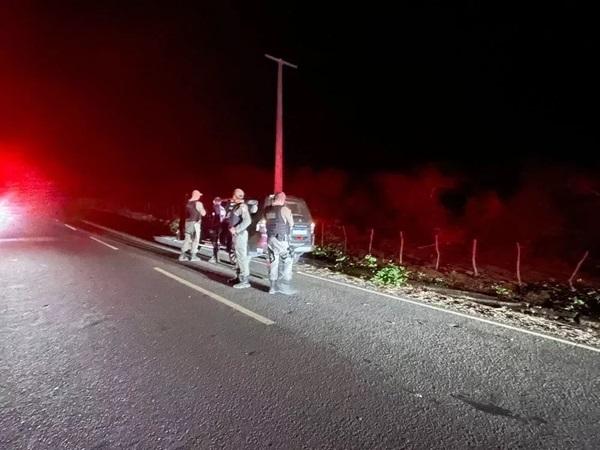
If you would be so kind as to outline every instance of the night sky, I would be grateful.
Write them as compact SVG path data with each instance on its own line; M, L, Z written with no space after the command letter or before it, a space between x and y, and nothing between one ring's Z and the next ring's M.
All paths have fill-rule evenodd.
M366 4L310 2L142 2L25 2L4 2L0 14L0 143L18 145L44 163L55 163L71 171L105 177L144 179L160 176L167 164L179 176L187 177L204 170L219 170L230 161L270 169L273 157L276 65L263 57L266 52L299 64L299 70L286 69L284 95L286 167L336 168L351 171L408 171L426 164L484 179L550 163L588 167L597 165L597 156L585 154L598 148L594 113L599 105L593 14L573 1L526 7L519 3L484 7L473 1L443 6L443 2L419 2L414 6L384 6L372 1Z

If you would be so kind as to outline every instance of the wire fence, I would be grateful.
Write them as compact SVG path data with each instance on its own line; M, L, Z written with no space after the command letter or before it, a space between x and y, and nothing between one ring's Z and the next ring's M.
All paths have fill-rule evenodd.
M582 280L589 284L600 284L599 270L600 260L588 249L573 249L563 254L552 254L549 250L563 247L559 245L548 245L530 240L508 242L487 242L476 237L448 240L444 239L443 230L432 230L428 238L426 233L412 234L401 229L392 230L388 228L360 228L343 224L338 221L321 221L317 224L315 243L321 247L334 246L352 256L363 257L369 254L381 260L443 272L456 271L465 273L475 277L483 277L513 282L519 285L524 283L555 282L572 284L577 280Z

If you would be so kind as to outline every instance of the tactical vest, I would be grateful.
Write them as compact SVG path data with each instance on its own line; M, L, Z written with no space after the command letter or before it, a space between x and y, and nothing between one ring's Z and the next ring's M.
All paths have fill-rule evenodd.
M225 218L230 228L235 227L241 223L243 219L242 219L241 215L235 215L236 211L240 208L243 203L237 203L231 202L228 206L226 210L226 214Z
M285 220L281 213L283 206L281 205L274 205L267 208L265 212L267 235L269 237L275 237L282 240L288 238L290 231L289 224Z
M186 221L200 222L202 217L200 213L197 209L197 201L188 201L186 205Z

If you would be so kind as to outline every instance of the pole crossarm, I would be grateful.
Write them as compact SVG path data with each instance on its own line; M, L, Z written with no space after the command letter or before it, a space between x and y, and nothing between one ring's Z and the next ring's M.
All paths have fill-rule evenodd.
M291 63L280 58L277 58L268 54L265 54L265 57L283 65L296 69L298 68L298 66Z

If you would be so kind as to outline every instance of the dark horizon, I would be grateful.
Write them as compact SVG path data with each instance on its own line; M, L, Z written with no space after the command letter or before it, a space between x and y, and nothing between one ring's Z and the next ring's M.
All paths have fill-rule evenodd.
M0 143L20 148L25 153L79 175L90 171L103 177L141 182L161 176L165 168L188 179L205 170L221 170L231 164L271 169L273 159L276 67L263 53L284 57L300 66L299 70L285 70L285 161L288 172L303 167L343 169L350 172L413 171L432 164L444 172L464 175L486 186L491 178L498 189L508 189L529 167L566 164L578 170L597 170L598 157L592 152L598 145L591 113L597 101L596 71L592 69L591 14L574 6L516 7L468 6L444 7L431 4L397 10L319 7L292 2L247 5L242 2L225 2L210 6L187 5L174 7L162 2L108 2L101 5L66 2L49 7L35 1L6 8L0 33L3 69L1 74Z

